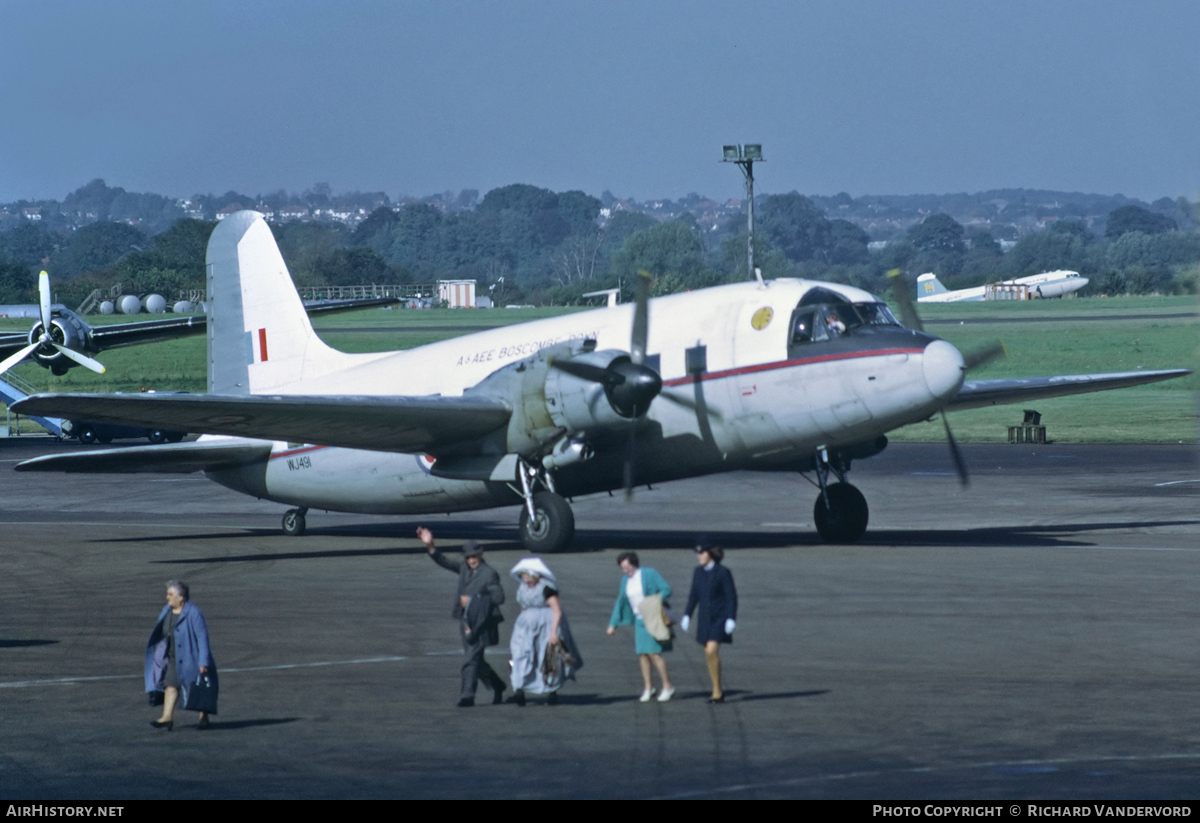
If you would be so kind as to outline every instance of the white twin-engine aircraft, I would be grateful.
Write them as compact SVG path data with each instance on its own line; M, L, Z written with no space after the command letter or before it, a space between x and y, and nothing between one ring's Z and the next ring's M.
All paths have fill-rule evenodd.
M1081 276L1078 272L1067 270L1055 270L1004 281L995 285L1006 286L1025 286L1031 296L1038 298L1062 297L1075 292L1087 285L1089 279ZM917 283L918 302L925 303L978 302L985 300L986 286L949 291L932 272L919 275Z
M575 528L568 497L733 470L814 471L821 490L813 511L818 533L828 542L856 542L866 530L869 510L861 493L845 481L852 460L870 457L887 446L885 432L939 412L1148 383L1188 374L1188 370L964 382L965 370L983 357L965 358L952 344L899 323L880 298L848 286L791 279L733 284L648 300L643 276L637 302L490 330L404 351L351 355L330 348L315 335L267 224L257 212L242 211L220 222L207 250L209 387L207 395L37 395L14 405L16 411L207 433L195 442L41 457L17 465L17 471L203 472L214 481L243 493L294 506L282 519L285 533L301 534L309 508L380 514L427 514L520 505L520 535L530 552L552 552L569 546ZM952 454L965 480L960 454L949 437Z

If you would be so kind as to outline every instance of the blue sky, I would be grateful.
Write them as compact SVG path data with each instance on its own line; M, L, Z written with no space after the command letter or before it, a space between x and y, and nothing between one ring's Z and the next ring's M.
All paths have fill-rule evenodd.
M382 190L393 196L519 183L637 197L740 196L741 176L718 162L723 142L762 142L767 161L755 171L761 192L881 194L940 193L1018 187L1200 199L1200 4L1191 0L1096 1L718 2L474 2L275 2L267 0L164 2L0 0L0 201L63 196L96 176L131 190L184 196L196 193L298 191L326 181L336 190Z

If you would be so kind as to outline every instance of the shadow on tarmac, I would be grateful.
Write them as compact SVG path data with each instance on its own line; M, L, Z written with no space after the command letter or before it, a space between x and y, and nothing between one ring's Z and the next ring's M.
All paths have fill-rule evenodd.
M1078 537L1085 533L1200 525L1200 519L1152 520L960 529L869 530L859 545L909 547L1086 547L1094 544ZM614 549L643 550L693 548L697 539L696 532L676 530L590 530L578 530L572 547L563 554L591 553ZM425 550L418 546L397 548L264 552L250 554L149 561L164 564L202 564L406 555L423 554ZM759 532L744 530L723 532L708 530L704 535L728 549L749 548L758 549L824 545L815 532ZM464 523L457 525L444 524L437 531L438 539L444 542L469 539L487 541L490 551L524 551L515 530L508 526ZM334 536L370 538L408 536L410 524L386 526L342 527L310 530L306 537ZM149 536L124 539L106 538L91 543L130 543L187 540L243 540L245 534L209 534L189 536ZM308 541L304 538L285 538L280 534L281 546L294 547Z
M29 640L0 640L0 648L13 648L43 646L56 644L60 641L56 640L33 639Z
M296 717L285 717L283 718L274 718L252 719L236 721L222 721L212 720L206 731L210 732L225 731L233 731L248 728L273 726L298 722L303 718Z

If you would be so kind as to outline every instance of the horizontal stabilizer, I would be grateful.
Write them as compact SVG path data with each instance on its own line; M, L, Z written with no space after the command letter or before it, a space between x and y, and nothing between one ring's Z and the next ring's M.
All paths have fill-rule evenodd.
M956 397L945 406L946 411L964 410L1129 387L1163 381L1193 374L1190 369L1167 370L1058 376L1052 377L981 380L965 382Z
M93 450L34 458L15 465L15 471L32 471L78 473L185 473L232 468L268 458L273 444L266 441L231 441L217 440Z
M249 395L152 395L37 394L11 407L20 414L52 414L66 418L211 434L218 434L380 451L410 453L425 452L475 439L506 425L512 412L504 401L485 397L271 396Z

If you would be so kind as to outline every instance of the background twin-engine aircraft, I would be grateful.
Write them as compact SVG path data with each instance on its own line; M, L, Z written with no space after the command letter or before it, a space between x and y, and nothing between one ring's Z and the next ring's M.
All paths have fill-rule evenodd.
M1087 285L1089 279L1081 276L1078 272L1067 270L1055 270L1004 281L995 285L1004 286L1025 286L1031 296L1039 298L1062 297L1075 292ZM927 303L977 302L985 300L986 286L949 291L932 272L918 276L917 282L918 302Z
M828 542L856 542L868 526L867 503L845 477L852 462L885 449L886 432L940 412L1135 385L1185 375L1187 370L963 382L967 369L996 353L992 350L965 357L953 345L923 332L909 297L901 303L909 328L902 326L878 297L850 286L791 279L738 283L648 300L645 278L640 279L637 302L481 332L405 351L353 355L331 349L315 335L265 220L245 210L221 221L207 246L209 383L207 395L40 395L18 402L15 411L208 433L196 442L41 457L16 466L21 471L116 472L202 472L236 491L294 506L282 519L285 533L302 534L308 508L384 514L426 514L520 505L520 538L532 552L558 551L570 544L575 525L567 497L732 470L815 471L821 491L813 510L817 531ZM947 426L949 447L964 481L967 473Z

